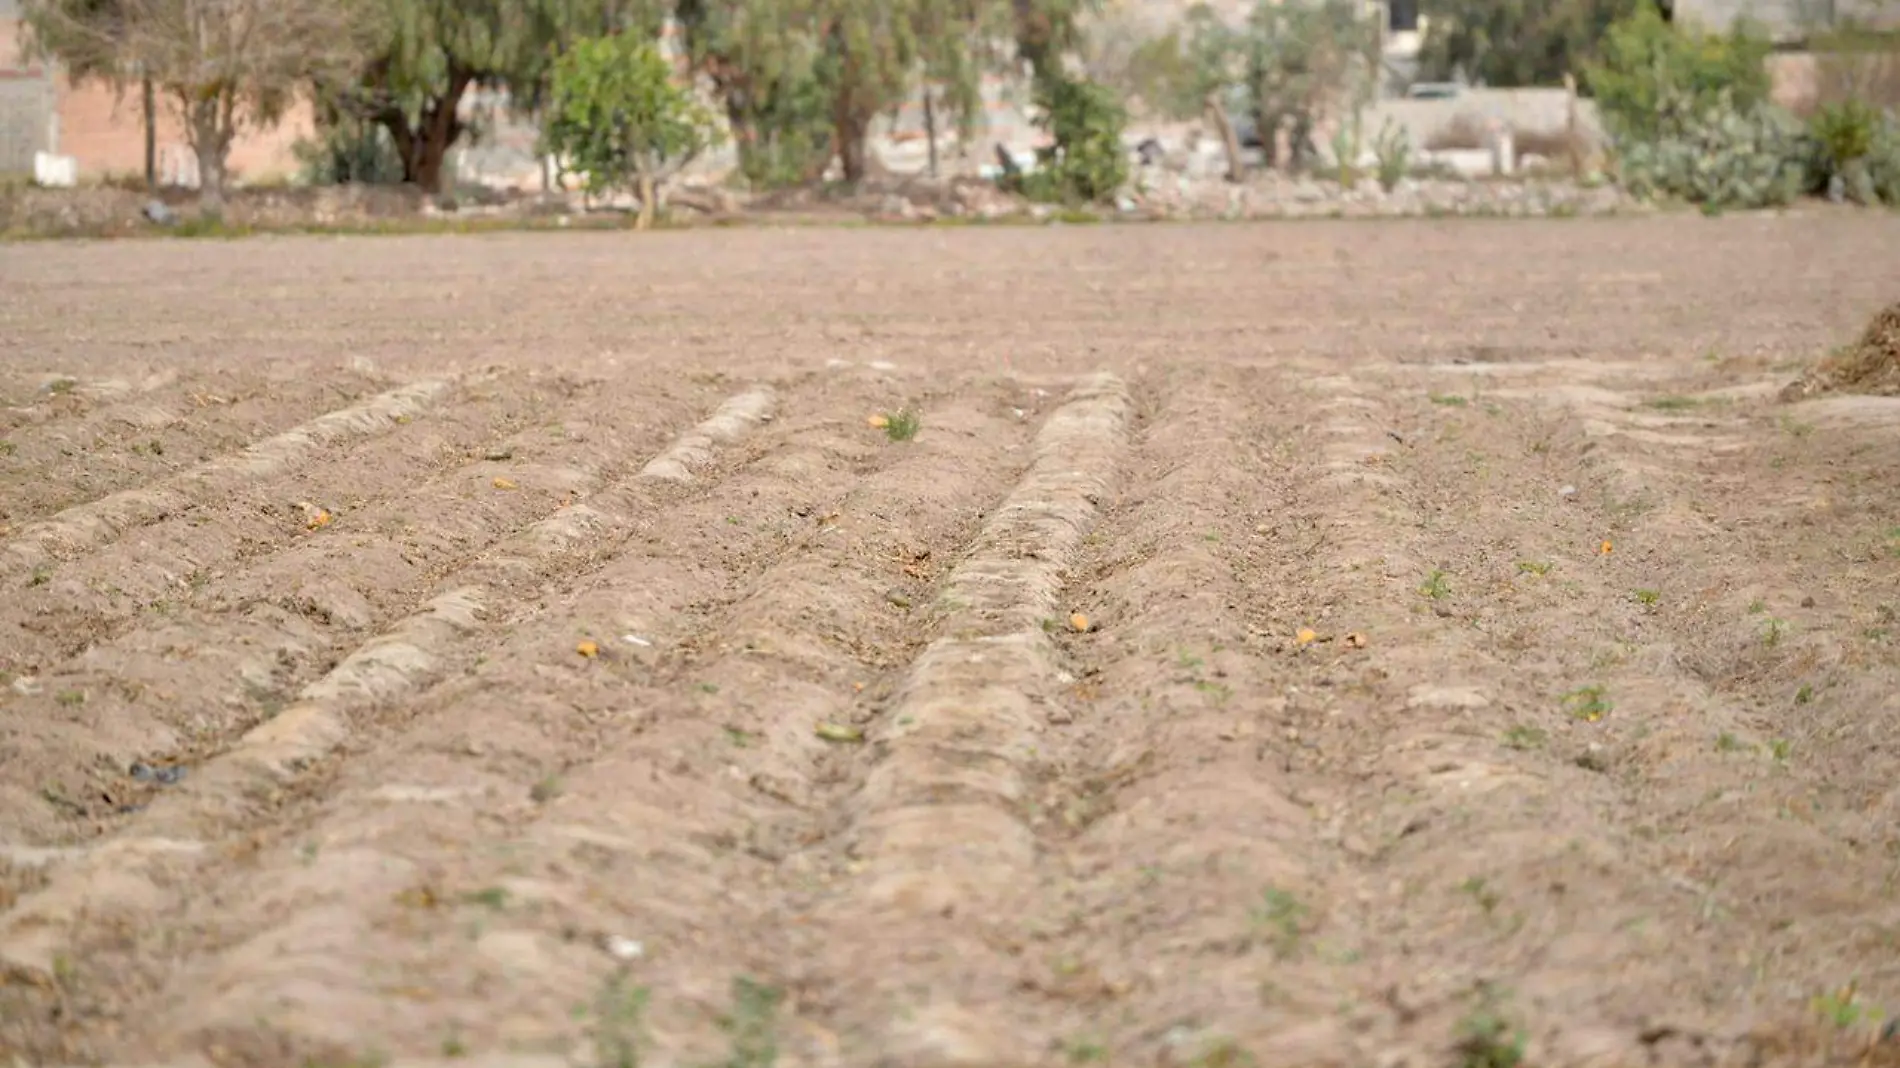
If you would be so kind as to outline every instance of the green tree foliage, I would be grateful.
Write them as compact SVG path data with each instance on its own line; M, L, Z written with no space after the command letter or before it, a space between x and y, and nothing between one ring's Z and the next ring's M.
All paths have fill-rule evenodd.
M507 87L518 110L535 110L545 97L553 59L568 42L621 30L656 35L662 8L645 0L365 0L371 10L361 24L363 39L375 43L369 58L347 79L330 80L318 86L329 108L375 122L386 130L402 163L404 179L432 192L441 191L446 153L468 130L457 110L468 91L477 86Z
M868 135L872 122L928 87L967 134L980 110L980 80L984 72L1001 68L1008 58L997 42L1015 39L1017 54L1038 71L1052 69L1056 57L1076 40L1076 23L1085 0L678 0L676 11L695 70L707 77L718 93L739 148L742 170L753 183L811 181L836 156L847 182L862 180L869 170Z
M1022 189L1031 199L1070 204L1110 199L1127 179L1128 159L1120 139L1126 124L1126 110L1115 93L1098 83L1051 74L1038 79L1036 102L1042 113L1039 122L1050 134L1054 143L1040 152L1040 167L1023 178Z
M1800 194L1808 178L1814 147L1796 119L1768 102L1769 78L1764 61L1770 45L1744 22L1721 36L1666 22L1648 0L1608 30L1600 62L1589 71L1602 118L1616 151L1619 177L1635 194L1676 196L1712 209L1782 205Z
M1260 0L1250 17L1245 42L1247 91L1253 106L1258 134L1272 161L1277 130L1284 128L1289 132L1291 163L1298 166L1313 154L1313 131L1324 119L1357 113L1372 96L1379 63L1378 25L1355 0Z
M1645 0L1422 0L1420 10L1426 22L1419 60L1421 76L1433 80L1449 80L1460 75L1469 80L1500 87L1560 85L1566 74L1574 74L1587 85L1585 73L1598 56L1599 46L1612 23L1633 13Z
M819 83L815 70L818 47L803 0L677 0L675 13L693 70L711 82L737 146L742 175L753 185L763 187L808 183L817 179L833 155L830 110L825 87Z
M672 67L652 43L628 33L577 41L555 61L543 124L545 149L566 158L587 177L590 192L637 191L641 203L639 225L643 228L651 222L659 183L713 143L712 117L688 92L672 83Z
M1748 114L1767 101L1771 82L1764 62L1772 46L1745 21L1720 35L1666 22L1651 0L1642 0L1635 12L1612 25L1604 37L1601 61L1588 69L1590 83L1607 131L1619 142L1653 142L1669 132L1669 124L1682 115L1701 115L1720 105Z
M1161 116L1184 120L1201 114L1211 93L1224 97L1239 80L1239 63L1246 52L1244 35L1222 21L1206 3L1196 3L1185 14L1180 23L1159 37L1151 38L1134 49L1127 63L1127 88Z

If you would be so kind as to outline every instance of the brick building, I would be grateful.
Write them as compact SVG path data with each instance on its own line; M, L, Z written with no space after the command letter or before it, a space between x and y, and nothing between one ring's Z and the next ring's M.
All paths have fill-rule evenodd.
M35 153L74 157L81 181L123 177L141 178L144 170L144 129L141 99L136 85L122 96L110 86L96 83L73 85L56 66L27 55L18 0L0 0L0 174L33 174ZM295 107L278 126L267 130L245 130L232 148L231 173L237 181L260 181L288 177L297 167L291 147L312 128L308 105ZM181 126L160 99L156 125L156 173L161 184L195 186L197 180L195 160Z

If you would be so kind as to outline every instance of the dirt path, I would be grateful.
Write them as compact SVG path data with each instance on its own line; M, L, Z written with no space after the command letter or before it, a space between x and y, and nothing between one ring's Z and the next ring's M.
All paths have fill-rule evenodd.
M1900 226L1828 219L675 235L1 248L0 349L24 353L0 381L0 1053L43 1064L1416 1065L1555 1065L1900 1063L1880 1029L1900 1006L1900 650L1900 403L1860 397L1778 403L1773 390L1894 294ZM247 297L171 283L248 279Z

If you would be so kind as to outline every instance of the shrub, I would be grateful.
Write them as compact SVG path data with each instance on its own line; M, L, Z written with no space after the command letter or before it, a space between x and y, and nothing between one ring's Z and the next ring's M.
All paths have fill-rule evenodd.
M1861 204L1900 203L1900 131L1892 117L1861 101L1850 100L1821 107L1809 123L1813 146L1811 185L1816 190L1850 198Z
M712 117L687 91L671 83L671 65L651 43L631 33L580 40L556 59L543 134L545 149L566 157L587 176L588 188L594 193L637 188L640 201L640 226L651 223L658 184L713 142Z
M299 182L307 185L400 184L405 176L402 161L386 129L379 124L345 115L320 124L312 137L301 139L292 146L292 152L299 164Z
M1603 59L1587 73L1606 131L1619 143L1653 142L1669 134L1669 115L1704 115L1720 106L1747 115L1767 101L1771 84L1765 63L1771 44L1741 21L1727 35L1711 35L1665 23L1653 3L1647 0L1633 14L1612 24L1603 43Z
M1697 108L1688 97L1667 91L1660 99L1660 134L1650 139L1622 144L1619 174L1626 189L1638 196L1670 195L1713 208L1757 208L1788 204L1805 189L1811 146L1799 122L1783 110L1765 104L1746 109L1733 105L1726 95Z
M1408 132L1388 117L1373 141L1373 150L1376 160L1379 184L1387 192L1391 192L1409 171L1412 155L1412 146Z
M1077 203L1111 199L1127 178L1128 162L1121 140L1128 114L1117 96L1105 86L1056 74L1038 80L1036 99L1043 113L1038 122L1053 136L1054 145L1040 151L1040 166L1022 179L1022 191L1034 200L1061 203Z

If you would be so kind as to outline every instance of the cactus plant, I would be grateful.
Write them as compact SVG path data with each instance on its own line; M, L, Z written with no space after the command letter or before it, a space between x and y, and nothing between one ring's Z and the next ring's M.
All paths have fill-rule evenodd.
M1623 184L1638 196L1670 195L1711 208L1758 208L1788 204L1803 191L1814 148L1797 120L1781 109L1764 103L1738 110L1725 94L1711 105L1699 105L1684 93L1670 92L1662 99L1656 137L1620 145L1619 169Z

